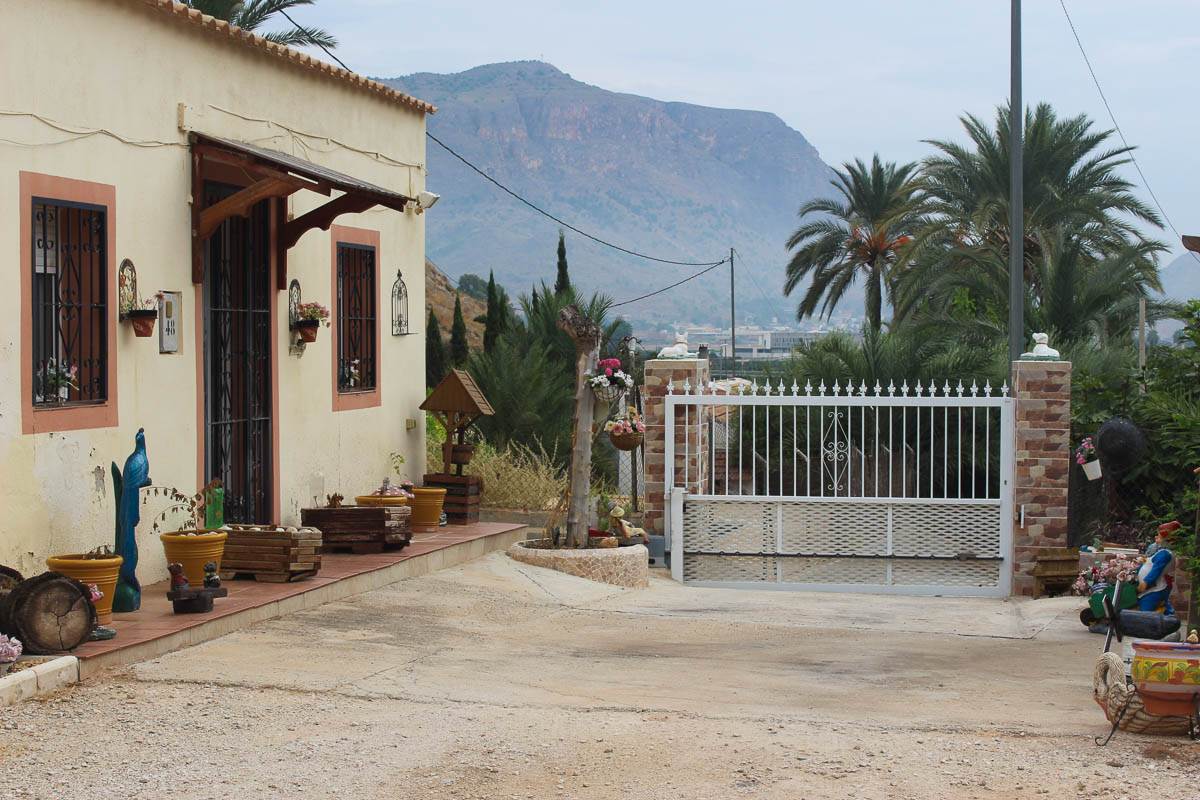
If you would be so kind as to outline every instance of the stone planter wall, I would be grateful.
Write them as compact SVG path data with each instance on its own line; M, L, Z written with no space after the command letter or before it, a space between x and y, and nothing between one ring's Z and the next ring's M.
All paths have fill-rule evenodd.
M515 560L596 581L629 588L647 588L649 583L648 550L644 545L614 548L564 549L530 546L548 542L544 539L517 543L508 548L507 554Z

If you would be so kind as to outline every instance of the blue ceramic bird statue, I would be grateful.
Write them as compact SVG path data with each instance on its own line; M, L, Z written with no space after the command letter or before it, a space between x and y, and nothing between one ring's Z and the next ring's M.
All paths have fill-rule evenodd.
M141 587L136 577L138 554L135 529L140 521L140 489L151 485L146 448L144 429L138 428L135 449L126 459L123 472L118 470L114 461L111 466L114 484L114 493L117 499L115 552L124 559L119 571L118 581L113 600L113 611L124 613L140 609Z

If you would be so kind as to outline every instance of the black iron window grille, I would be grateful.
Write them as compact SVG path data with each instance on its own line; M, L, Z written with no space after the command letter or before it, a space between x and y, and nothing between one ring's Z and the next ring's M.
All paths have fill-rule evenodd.
M40 407L103 403L107 400L108 364L106 208L34 197L32 212L32 334L33 404Z
M376 255L374 247L342 243L337 244L337 272L338 278L337 317L338 392L370 391L376 387Z

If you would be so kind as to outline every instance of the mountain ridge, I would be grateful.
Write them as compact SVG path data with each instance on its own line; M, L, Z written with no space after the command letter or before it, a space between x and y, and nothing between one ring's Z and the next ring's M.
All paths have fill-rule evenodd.
M633 250L674 261L713 262L728 256L731 245L741 254L736 270L739 322L792 321L796 300L781 296L786 238L796 226L796 213L802 202L828 193L831 171L805 137L770 112L722 109L610 91L581 82L544 62L527 61L485 65L454 74L420 73L381 81L440 107L428 121L429 132L498 181L555 216L591 234ZM554 278L558 223L538 215L484 180L433 142L428 148L428 187L444 197L427 219L427 253L450 274L496 272L497 280L516 293ZM602 291L618 302L653 291L700 269L643 261L566 232L572 279L586 291ZM721 322L728 318L728 273L720 270L624 310L632 320Z

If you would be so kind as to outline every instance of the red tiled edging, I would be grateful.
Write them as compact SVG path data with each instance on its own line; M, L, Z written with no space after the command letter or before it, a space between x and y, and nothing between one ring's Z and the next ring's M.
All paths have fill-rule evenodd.
M410 544L401 551L376 554L324 554L318 576L290 583L260 583L250 580L224 581L229 596L215 600L213 612L205 614L173 614L172 604L166 599L167 581L143 587L142 609L131 614L115 614L111 626L118 634L112 640L86 643L70 653L78 658L81 680L109 668L152 658L170 651L210 640L260 621L291 613L470 560L526 539L526 526L507 523L480 523L440 528L437 533L415 534Z

